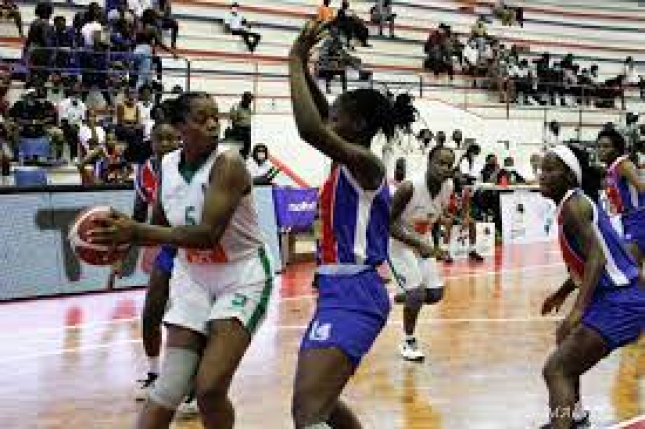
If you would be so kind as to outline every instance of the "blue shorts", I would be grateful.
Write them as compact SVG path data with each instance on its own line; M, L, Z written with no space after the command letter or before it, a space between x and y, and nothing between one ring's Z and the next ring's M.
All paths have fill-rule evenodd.
M645 252L645 209L641 209L630 213L624 214L621 219L623 224L624 238L626 242L635 242L642 251Z
M171 274L174 266L174 259L177 254L177 249L173 247L167 246L162 246L160 251L157 256L155 260L155 266L166 274Z
M369 269L360 273L352 275L316 275L316 282L319 293L316 312L306 331L301 344L301 350L320 348L336 347L343 351L355 366L359 365L361 359L369 350L385 324L390 310L390 300L382 279L375 269Z
M612 289L602 289L596 291L583 317L583 323L596 331L605 339L610 351L637 340L641 334L645 333L645 285L640 285L636 279L631 285Z

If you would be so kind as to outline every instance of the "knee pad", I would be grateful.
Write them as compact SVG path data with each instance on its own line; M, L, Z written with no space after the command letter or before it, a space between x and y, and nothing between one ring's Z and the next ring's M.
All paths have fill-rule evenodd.
M425 303L428 304L433 304L438 302L442 300L443 298L444 292L444 288L442 287L440 288L427 288L426 290Z
M167 347L164 353L163 363L160 374L150 394L150 399L156 403L168 409L175 410L192 390L193 382L201 356L195 351L183 348Z

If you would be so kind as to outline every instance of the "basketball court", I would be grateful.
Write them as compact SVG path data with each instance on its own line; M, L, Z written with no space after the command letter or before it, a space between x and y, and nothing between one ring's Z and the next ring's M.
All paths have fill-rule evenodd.
M478 266L459 261L445 269L446 297L440 304L424 309L417 335L427 356L423 364L405 362L397 354L402 333L401 308L394 305L388 325L346 390L345 398L352 404L368 429L535 429L548 420L547 395L541 376L542 365L553 344L558 317L542 317L539 312L543 299L565 279L565 270L556 245L534 245L499 248L496 257ZM0 413L3 428L97 428L131 428L140 404L135 402L136 380L145 376L146 363L141 344L138 318L143 300L142 290L0 304L0 387ZM313 275L313 264L292 265L280 278L267 318L233 382L232 397L237 409L237 428L290 428L290 395L299 341L313 308L314 296L310 286ZM612 354L582 379L583 399L592 416L593 428L623 427L633 429L645 429L645 422L636 418L645 413L645 345L643 341ZM174 428L202 428L198 419L176 421ZM613 426L631 420L627 426Z

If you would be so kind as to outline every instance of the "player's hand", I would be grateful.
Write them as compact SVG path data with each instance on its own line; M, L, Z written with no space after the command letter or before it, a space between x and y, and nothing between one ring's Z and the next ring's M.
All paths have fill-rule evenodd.
M549 314L554 313L552 312L558 313L566 298L563 294L556 292L546 298L541 309L541 313L543 316Z
M427 259L425 258L430 258L436 255L436 252L435 248L425 243L421 243L421 244L417 249L418 252L421 257L422 258Z
M307 59L312 47L314 46L328 35L329 25L327 21L318 20L314 19L307 22L303 29L292 45L290 56L299 58L304 60Z
M574 310L561 322L561 323L558 327L556 333L556 341L559 345L573 330L582 320L582 314Z
M121 244L133 242L135 235L135 231L137 223L128 216L113 209L109 216L97 222L97 226L88 232L89 241L94 244L115 246Z

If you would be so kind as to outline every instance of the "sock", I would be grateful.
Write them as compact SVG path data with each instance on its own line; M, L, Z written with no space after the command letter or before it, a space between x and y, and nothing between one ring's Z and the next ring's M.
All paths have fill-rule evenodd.
M159 357L149 357L149 371L150 373L159 374L160 370L160 361Z
M476 244L470 244L469 247L469 253L476 252Z
M573 414L574 421L575 420L580 420L586 417L586 412L583 406L582 405L581 401L577 401L574 407Z

